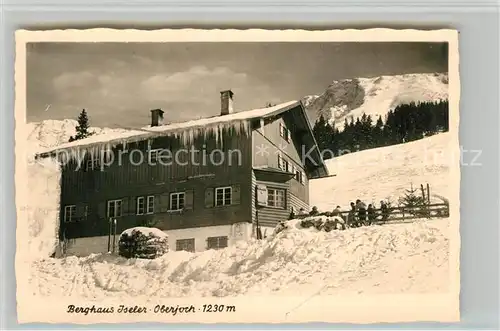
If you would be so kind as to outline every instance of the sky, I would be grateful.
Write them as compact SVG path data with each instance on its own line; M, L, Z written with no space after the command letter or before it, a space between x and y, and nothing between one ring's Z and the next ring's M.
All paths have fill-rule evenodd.
M230 89L234 92L234 109L240 111L263 107L267 102L278 103L299 99L307 95L322 93L333 80L411 73L447 72L447 53L443 44L431 43L297 43L209 43L31 43L27 45L27 118L29 122L51 119L76 119L83 108L87 110L91 126L132 128L150 125L150 109L163 108L166 122L177 122L220 114L220 91Z

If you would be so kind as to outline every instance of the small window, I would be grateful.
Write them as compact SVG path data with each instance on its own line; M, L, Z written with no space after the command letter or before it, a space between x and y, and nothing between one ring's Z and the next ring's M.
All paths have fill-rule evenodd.
M117 217L123 216L122 215L122 200L110 200L109 202L108 200L107 211L108 218Z
M147 199L147 214L151 214L154 213L154 196L148 196Z
M226 236L222 236L218 237L211 237L207 238L207 248L210 249L219 249L223 248L228 247L228 237Z
M269 187L268 192L268 206L270 207L281 208L285 209L285 190L283 189L270 189Z
M176 251L183 251L194 252L195 250L195 240L194 238L190 238L188 239L182 239L176 240Z
M284 171L288 171L288 170L290 166L289 162L280 154L278 154L278 168Z
M302 170L301 172L301 175L300 180L301 184L305 184L306 175L305 174Z
M144 197L138 197L137 200L137 215L143 215L145 211L145 201Z
M76 205L69 205L64 207L64 221L67 222L72 222L76 221Z
M161 149L153 149L149 151L149 163L156 163L158 159L159 154L160 156Z
M285 124L280 122L280 136L285 140L288 142L290 142L290 129L289 131Z
M184 207L185 197L185 193L183 192L178 192L176 193L171 193L170 196L170 210L173 211L178 211L183 209Z
M215 204L216 206L220 206L231 205L232 193L232 188L230 187L223 187L219 188L216 188L215 191L216 198L215 200Z

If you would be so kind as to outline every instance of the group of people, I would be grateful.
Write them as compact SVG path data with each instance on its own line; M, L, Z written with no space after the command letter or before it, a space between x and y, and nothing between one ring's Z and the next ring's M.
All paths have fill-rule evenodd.
M359 199L357 199L356 202L351 202L350 205L351 208L347 216L344 216L339 205L332 212L328 213L330 217L331 216L337 216L343 218L346 223L351 227L357 227L365 225L372 225L376 219L380 216L382 221L384 222L388 219L389 215L389 207L385 201L380 201L380 208L378 212L373 204L367 205ZM302 207L299 212L299 215L309 215L313 216L319 214L317 207L313 207L311 211L308 214Z

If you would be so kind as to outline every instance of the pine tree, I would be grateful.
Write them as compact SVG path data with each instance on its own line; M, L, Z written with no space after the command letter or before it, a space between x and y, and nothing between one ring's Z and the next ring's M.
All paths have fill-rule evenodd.
M79 113L78 120L78 124L76 127L76 135L70 137L69 142L74 141L86 138L94 134L94 132L89 132L89 119L87 115L87 113L85 109L84 108L80 114Z
M407 189L404 196L399 199L399 201L400 205L404 207L409 213L414 214L418 213L420 208L425 205L424 197L420 196L417 188L413 188L412 184L409 189Z

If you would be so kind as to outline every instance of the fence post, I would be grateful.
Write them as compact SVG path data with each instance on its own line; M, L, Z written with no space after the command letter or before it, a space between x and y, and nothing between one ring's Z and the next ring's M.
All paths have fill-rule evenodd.
M430 186L427 182L427 199L429 206L430 204Z

